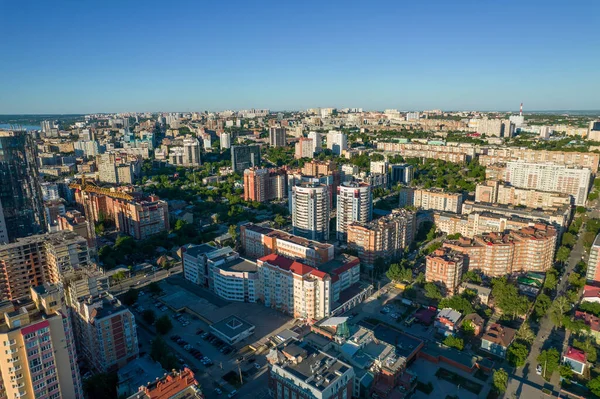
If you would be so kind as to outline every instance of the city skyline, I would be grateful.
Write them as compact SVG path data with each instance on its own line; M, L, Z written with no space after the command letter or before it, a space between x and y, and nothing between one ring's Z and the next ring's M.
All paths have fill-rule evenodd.
M592 26L581 21L581 15L593 15L600 5L589 0L561 9L539 2L479 5L436 3L424 10L416 4L385 3L373 10L351 3L296 7L290 4L265 3L260 6L243 3L228 7L181 2L166 8L109 2L102 5L52 5L40 3L26 11L10 4L3 7L7 22L0 30L12 40L0 46L5 57L0 73L9 78L0 97L0 109L7 114L119 112L167 109L184 111L235 108L304 109L315 106L416 109L514 109L522 101L531 109L600 109L594 94L600 89L595 67L598 56L591 51L600 44Z

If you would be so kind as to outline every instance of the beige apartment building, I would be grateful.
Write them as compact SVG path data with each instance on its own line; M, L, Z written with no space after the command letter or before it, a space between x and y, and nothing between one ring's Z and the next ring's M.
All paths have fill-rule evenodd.
M465 256L460 252L455 251L449 248L442 247L426 257L426 272L425 277L427 282L431 282L442 283L446 287L447 293L453 293L459 285L462 277Z
M412 157L421 158L436 159L449 162L458 163L464 163L474 158L477 153L476 147L469 145L440 145L420 143L400 143L378 142L377 149L380 150L398 153L404 157L408 158Z
M355 222L348 225L347 238L349 248L357 251L361 262L368 267L372 267L377 259L381 258L388 261L400 255L401 252L413 242L416 230L416 213L405 209L394 209L391 214L372 221L367 223L363 223Z
M581 167L570 167L549 163L542 164L538 163L530 163L519 161L517 162L507 162L502 169L498 168L490 171L486 168L486 178L489 180L501 180L506 182L515 187L526 189L531 189L548 192L564 193L573 196L575 205L585 205L591 182L592 176L590 169Z
M317 267L334 259L334 246L331 244L323 243L292 235L283 231L269 228L250 223L240 226L240 233L242 246L245 256L253 258L259 258L271 254L276 254L284 256L291 259L302 259L302 262L313 267Z
M82 386L77 361L74 338L67 311L63 301L62 291L58 285L44 284L30 289L29 295L17 301L6 300L0 301L0 311L3 315L0 321L0 343L3 348L0 352L0 378L3 388L0 392L0 398L45 398L49 399L70 398L78 399L83 398Z
M448 212L461 213L463 199L461 193L451 193L436 189L416 189L406 187L401 190L399 206L401 207L412 206L426 210L435 210Z
M337 235L338 240L346 241L348 225L353 222L366 223L371 221L373 204L372 195L372 189L370 184L361 182L346 182L337 187L337 215L336 219Z
M593 174L597 172L600 159L600 154L594 153L539 150L511 147L488 147L485 151L485 155L481 155L479 158L480 165L487 166L497 163L505 163L516 160L531 163L551 163L568 167L581 167L590 169Z
M512 273L533 271L538 272L545 272L552 267L557 237L556 231L553 227L539 224L534 227L527 227L517 230L499 233L488 233L476 236L472 239L464 238L444 242L443 246L466 255L466 265L465 270L479 270L489 277L497 277Z
M494 232L502 232L506 230L518 230L525 227L534 226L539 223L546 224L545 222L522 218L515 216L509 217L488 212L481 212L460 215L451 213L439 212L434 212L433 216L435 225L437 230L450 235L460 233L461 236L471 238L477 235Z
M475 202L495 203L519 206L525 206L531 208L554 209L573 204L573 200L571 195L562 193L548 192L530 189L523 189L511 186L495 180L489 180L476 186Z

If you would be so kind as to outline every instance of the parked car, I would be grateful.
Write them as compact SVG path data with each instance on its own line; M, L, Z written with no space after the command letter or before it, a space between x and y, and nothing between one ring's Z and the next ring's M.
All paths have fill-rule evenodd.
M233 390L233 391L229 393L228 398L232 398L233 397L237 394L237 390Z
M221 395L222 394L222 390L219 388L215 388L215 392L217 395Z

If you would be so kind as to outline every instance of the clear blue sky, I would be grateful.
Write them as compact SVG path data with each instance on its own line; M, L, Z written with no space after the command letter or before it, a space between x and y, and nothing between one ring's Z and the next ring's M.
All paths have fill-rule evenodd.
M600 10L600 0L554 1L475 0L471 1L275 1L94 1L0 0L0 113L74 113L132 111L175 111L255 108L298 109L318 106L415 109L517 109L522 100L526 110L559 109L600 109L600 32L597 21Z

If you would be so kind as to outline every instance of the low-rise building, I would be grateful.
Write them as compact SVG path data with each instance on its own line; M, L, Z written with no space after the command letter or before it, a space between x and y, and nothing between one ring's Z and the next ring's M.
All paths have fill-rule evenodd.
M479 300L481 304L487 305L491 294L491 290L490 288L475 284L464 282L459 286L458 293L461 294L468 289L476 292Z
M479 336L479 335L483 330L485 322L485 320L480 316L476 313L472 313L468 314L462 319L460 323L461 327L465 327L465 323L470 325L474 328L473 332L474 336Z
M574 373L581 375L583 375L587 364L587 357L585 352L581 350L569 346L567 350L563 355L562 360L563 362L571 367Z
M250 336L254 333L255 326L237 316L231 315L215 323L210 326L211 333L212 333L223 341L230 345L233 345L241 341Z
M192 370L185 368L179 371L174 370L160 378L145 385L140 387L138 392L128 397L127 399L172 399L176 398L205 399Z
M594 315L589 313L576 310L574 315L575 320L582 320L589 328L589 334L595 339L596 343L600 343L600 318Z
M481 345L481 349L501 358L505 358L508 349L514 340L516 335L517 330L503 326L497 323L493 323L488 329L482 337Z
M436 316L434 323L434 327L437 329L438 333L445 335L445 336L454 335L457 330L458 330L459 322L462 316L459 312L450 308L445 308L440 310Z

